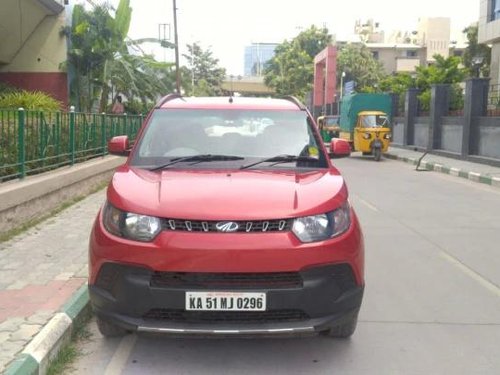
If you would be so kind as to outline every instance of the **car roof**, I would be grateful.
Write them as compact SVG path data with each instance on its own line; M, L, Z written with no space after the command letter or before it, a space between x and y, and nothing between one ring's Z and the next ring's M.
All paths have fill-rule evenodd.
M382 111L361 111L360 110L359 115L383 115L387 116L387 113L386 113Z
M168 109L251 109L274 110L293 110L297 111L301 110L303 106L299 103L289 99L246 97L175 97L169 99L168 96L158 102L157 108Z

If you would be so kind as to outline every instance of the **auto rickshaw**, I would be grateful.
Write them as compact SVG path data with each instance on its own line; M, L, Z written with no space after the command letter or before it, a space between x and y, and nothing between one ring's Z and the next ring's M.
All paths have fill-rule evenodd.
M328 115L326 116L321 116L317 118L317 124L320 131L322 138L325 143L330 143L332 138L338 138L340 133L340 127L339 122L340 116L332 115Z
M345 97L342 102L340 125L340 137L350 142L351 146L354 151L360 151L364 155L373 155L375 161L381 160L382 154L387 151L391 140L390 117L392 101L388 94L356 94Z
M387 152L391 138L391 133L389 119L386 113L378 111L363 111L358 114L358 120L354 132L353 142L355 151L361 151L363 155L373 155L375 161L379 161L383 153Z

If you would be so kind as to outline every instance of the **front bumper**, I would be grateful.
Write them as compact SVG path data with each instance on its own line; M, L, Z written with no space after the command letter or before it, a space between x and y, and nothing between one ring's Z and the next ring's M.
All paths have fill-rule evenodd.
M357 315L361 304L363 293L363 286L357 285L351 267L345 263L306 268L299 272L226 274L157 272L144 268L114 263L106 263L101 269L95 283L89 286L90 297L93 309L98 316L131 331L158 332L166 334L181 335L264 336L309 334L327 330ZM185 311L186 291L221 291L266 292L267 307L265 312Z

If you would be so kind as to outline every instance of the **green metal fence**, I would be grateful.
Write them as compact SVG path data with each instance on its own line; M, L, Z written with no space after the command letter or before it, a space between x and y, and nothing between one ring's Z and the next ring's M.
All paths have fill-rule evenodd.
M69 112L52 112L26 111L21 109L16 111L8 110L0 110L0 182L23 177L67 165L71 165L88 159L107 154L107 141L115 135L128 135L130 142L134 141L143 120L144 116L92 114Z

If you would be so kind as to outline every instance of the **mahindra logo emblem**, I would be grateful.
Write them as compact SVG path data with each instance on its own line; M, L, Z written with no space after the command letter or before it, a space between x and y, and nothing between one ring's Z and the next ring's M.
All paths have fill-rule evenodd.
M216 225L216 229L221 232L233 232L237 231L239 227L238 223L234 222L218 222Z

